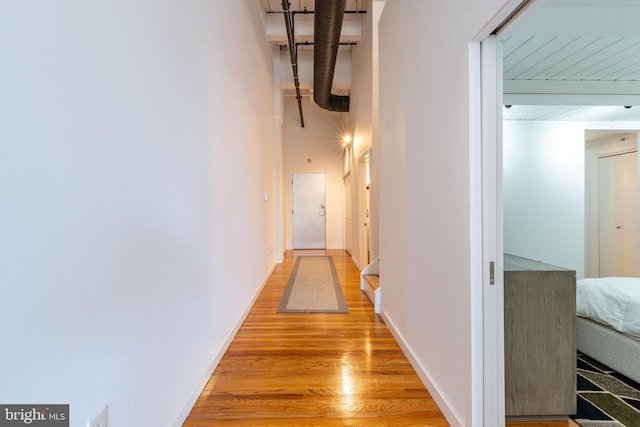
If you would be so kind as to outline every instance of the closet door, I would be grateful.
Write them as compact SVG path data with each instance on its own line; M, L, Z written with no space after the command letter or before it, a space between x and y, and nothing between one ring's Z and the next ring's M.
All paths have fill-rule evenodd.
M599 254L600 263L599 267L600 277L617 276L636 276L638 272L637 267L637 227L638 181L637 152L622 154L598 158L598 182Z

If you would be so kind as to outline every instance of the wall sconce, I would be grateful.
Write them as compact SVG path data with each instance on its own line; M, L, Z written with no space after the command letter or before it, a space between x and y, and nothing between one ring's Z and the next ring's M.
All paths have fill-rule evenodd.
M343 142L342 146L346 148L347 147L350 145L353 139L352 135L350 134L346 134L343 138Z

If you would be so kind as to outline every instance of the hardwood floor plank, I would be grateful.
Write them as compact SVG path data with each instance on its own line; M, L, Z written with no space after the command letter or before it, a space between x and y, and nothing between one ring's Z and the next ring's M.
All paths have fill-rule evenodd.
M417 414L410 417L391 416L387 416L371 418L333 418L329 419L321 417L308 417L300 418L293 422L290 418L276 418L255 420L247 419L227 419L223 420L209 419L198 419L190 420L183 425L186 427L197 427L236 426L247 427L270 426L296 426L319 427L346 427L351 426L364 427L387 426L426 427L443 427L449 425L446 421L438 417L431 417L427 414Z
M288 251L282 264L275 267L264 288L185 422L183 427L254 426L307 426L330 427L345 426L372 427L376 426L441 427L449 425L415 372L386 326L374 312L369 300L360 290L359 273L345 251ZM294 266L295 258L301 255L332 255L350 314L275 313ZM509 427L561 427L568 423L509 423Z
M205 388L184 425L188 427L235 426L371 426L392 425L415 426L448 426L447 422L384 323L373 312L371 304L360 290L359 274L345 251L317 251L309 252L289 251L283 263L277 266ZM275 313L298 255L332 255L350 314Z

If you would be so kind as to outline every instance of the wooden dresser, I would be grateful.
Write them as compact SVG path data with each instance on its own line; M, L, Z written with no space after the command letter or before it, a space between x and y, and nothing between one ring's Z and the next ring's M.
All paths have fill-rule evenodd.
M508 419L565 419L576 412L575 293L576 282L575 271L516 256L504 254L504 313L505 345L505 397L506 415Z

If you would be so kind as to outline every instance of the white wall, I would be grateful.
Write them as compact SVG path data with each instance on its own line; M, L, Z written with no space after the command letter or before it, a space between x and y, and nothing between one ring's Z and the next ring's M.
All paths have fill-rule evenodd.
M275 160L276 176L275 197L272 197L275 208L275 219L276 235L275 248L276 262L280 263L283 261L285 245L284 224L283 216L287 214L282 210L284 209L283 194L284 137L284 98L281 90L274 90L274 121L275 135L274 139L275 145ZM274 75L273 88L280 88L280 77L281 69L284 65L280 59L280 47L277 45L272 45Z
M363 30L361 38L357 46L353 48L353 80L351 92L351 101L347 127L354 132L354 140L350 150L350 168L352 179L352 202L353 224L352 237L353 245L352 256L356 265L362 268L366 266L367 256L364 242L366 238L363 225L365 220L364 191L366 184L363 175L364 162L361 157L369 151L371 169L375 168L377 164L376 152L372 149L374 145L374 135L377 136L378 109L378 63L377 24L384 2L369 0L365 6L368 12L361 17ZM370 199L370 245L371 259L375 260L378 255L378 216L377 205L379 184L376 176L371 172Z
M382 313L412 357L420 375L425 379L449 422L455 426L472 425L471 338L471 287L481 285L471 282L470 264L469 113L469 44L507 2L501 0L422 2L397 0L385 3L380 23L380 202L380 274L383 281Z
M584 278L585 267L585 131L600 129L638 129L638 123L621 122L505 121L503 146L504 162L504 252L538 260L567 268L575 269L577 278Z
M368 13L362 16L363 26L363 33L358 45L353 48L352 59L353 77L347 128L353 132L353 140L350 147L350 169L352 180L351 191L352 211L352 248L351 253L354 263L361 269L367 265L367 258L366 247L363 243L366 238L364 226L365 218L365 206L364 195L366 183L363 178L364 163L362 156L372 147L372 99L373 95L372 72L372 24L371 1L366 6Z
M169 426L185 414L228 339L274 263L275 207L262 196L275 190L272 55L264 39L263 14L257 1L214 2L199 0L178 3L167 0L131 0L102 3L61 0L55 2L7 0L0 3L0 163L0 367L0 403L69 403L72 427L83 426L104 404L110 405L110 426Z
M382 160L380 156L380 130L379 126L380 122L379 111L379 31L378 24L387 0L373 0L371 4L372 18L371 16L370 27L372 42L371 51L372 61L372 129L371 170L370 169L371 187L370 202L371 216L370 220L371 226L371 245L370 249L371 253L371 259L376 260L379 256L379 216L380 166Z
M344 249L343 175L342 120L343 113L331 112L320 108L308 97L303 97L303 109L305 128L301 127L297 102L294 97L284 97L284 131L283 204L286 249L292 249L291 185L292 173L313 172L326 173L326 249ZM311 162L306 161L311 158Z

